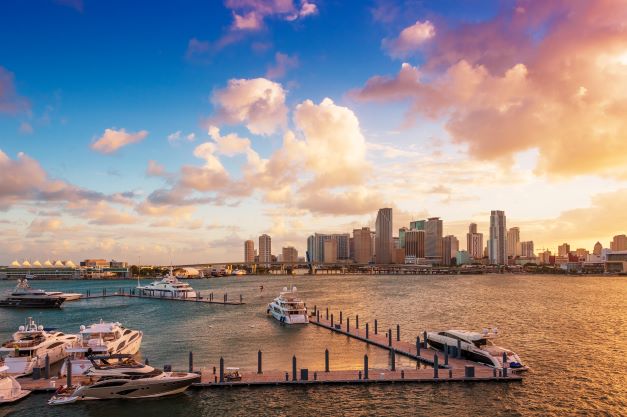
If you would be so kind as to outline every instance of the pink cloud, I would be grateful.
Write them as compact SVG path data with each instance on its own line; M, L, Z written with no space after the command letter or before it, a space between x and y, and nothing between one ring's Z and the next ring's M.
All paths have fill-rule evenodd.
M15 88L13 73L0 66L0 113L6 113L12 115L26 111L30 109L30 104L28 100L18 95Z
M423 46L423 44L431 39L435 36L436 32L434 25L428 20L423 22L417 21L412 25L403 29L396 39L384 39L382 43L391 55L395 57L404 57L411 54Z
M148 132L145 130L133 133L128 133L123 129L116 130L114 129L105 129L104 134L93 143L92 142L91 148L96 151L105 154L110 154L115 152L124 146L141 141L147 137Z
M295 55L291 56L280 52L276 52L275 57L275 64L269 67L266 73L266 77L272 79L276 79L284 77L286 73L290 70L298 67L299 63L298 56Z

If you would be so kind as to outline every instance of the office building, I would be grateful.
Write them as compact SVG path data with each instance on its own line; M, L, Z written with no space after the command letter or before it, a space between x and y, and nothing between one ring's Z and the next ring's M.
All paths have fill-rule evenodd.
M488 247L488 252L490 263L498 265L507 265L506 225L506 217L504 211L496 210L491 211Z
M369 263L372 259L372 245L371 232L369 227L363 227L360 229L353 229L353 238L354 252L353 259L355 263L361 264L365 264Z
M438 217L434 217L428 219L425 225L425 257L433 263L442 263L442 248L443 226L443 222Z
M253 240L246 240L244 244L244 262L247 263L254 263L255 259L255 255L254 242Z
M414 221L410 222L410 230L425 230L425 226L426 222L425 220L416 220L418 221Z
M336 263L338 260L337 254L338 250L338 241L333 239L328 239L323 241L323 252L324 256L323 261L325 263Z
M477 226L474 222L469 225L469 230L467 234L467 245L466 247L469 254L473 259L479 259L483 258L483 251L484 247L483 240L483 234L477 232Z
M259 238L259 263L266 264L272 262L271 245L271 237L266 234L262 234Z
M445 265L451 265L453 262L453 258L456 258L457 253L459 249L459 241L455 236L451 235L446 235L442 240L442 263Z
M383 208L378 211L376 222L376 231L375 229L376 237L375 241L376 251L376 264L388 264L392 263L393 239L393 217L392 208Z
M350 259L350 233L336 234L328 234L316 233L308 238L308 251L312 261L320 263L325 262L325 258L331 259L346 261ZM332 240L336 242L335 246L331 246L335 249L335 254L326 254L324 245L327 240Z
M406 232L405 237L405 248L406 256L412 256L419 259L421 258L425 258L425 231L412 229Z
M602 244L601 243L597 241L595 245L594 244L593 254L599 256L601 255L603 248Z
M513 258L520 255L520 229L517 227L513 227L508 230L507 235L507 256Z
M558 255L559 257L563 257L568 256L568 255L570 252L570 245L567 243L565 243L559 246L558 247Z
M287 247L283 247L282 250L282 262L287 263L294 263L298 262L298 253L297 249L291 246Z
M520 256L527 258L534 258L535 256L534 249L534 245L533 241L524 241L520 243L521 249L521 254Z
M612 241L610 244L610 250L613 251L622 251L627 250L627 236L623 234L622 235L618 235L614 236Z
M401 248L405 248L405 234L409 229L406 227L401 227L399 230L399 247Z

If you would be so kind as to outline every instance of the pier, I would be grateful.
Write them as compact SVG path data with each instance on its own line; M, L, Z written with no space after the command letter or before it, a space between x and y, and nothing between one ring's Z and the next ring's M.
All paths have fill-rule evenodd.
M88 290L82 295L80 299L93 299L113 297L124 297L148 299L153 299L173 301L188 302L212 304L233 305L241 305L245 304L241 293L237 299L230 299L227 292L218 296L212 292L210 292L204 296L202 296L200 291L197 291L197 296L190 298L184 298L161 296L152 296L139 293L136 288L131 287L129 288L119 288L115 291L111 292L105 288L94 291Z

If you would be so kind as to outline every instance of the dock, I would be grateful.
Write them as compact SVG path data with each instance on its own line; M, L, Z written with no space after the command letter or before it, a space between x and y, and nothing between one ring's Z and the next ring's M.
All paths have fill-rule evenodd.
M160 296L152 296L139 293L136 288L131 287L129 288L119 288L113 292L109 291L105 288L93 292L87 289L80 299L99 299L113 297L123 297L149 299L154 299L172 301L189 302L210 304L233 305L244 305L243 297L240 293L238 299L229 299L228 294L224 293L221 297L216 297L213 292L209 292L206 296L202 296L200 291L197 291L197 296L192 298L183 298Z

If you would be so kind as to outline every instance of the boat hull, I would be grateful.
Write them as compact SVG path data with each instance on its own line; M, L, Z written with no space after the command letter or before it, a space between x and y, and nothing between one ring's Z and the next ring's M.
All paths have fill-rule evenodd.
M0 307L15 308L60 308L63 303L65 299L61 297L41 297L43 298L27 297L11 296L0 300Z

